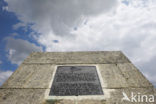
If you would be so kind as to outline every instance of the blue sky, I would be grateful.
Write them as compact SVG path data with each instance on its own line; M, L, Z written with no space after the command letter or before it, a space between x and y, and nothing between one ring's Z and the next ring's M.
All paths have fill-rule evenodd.
M9 60L7 60L5 48L6 41L5 43L4 38L8 36L15 31L12 29L12 25L16 24L18 22L17 18L14 13L8 13L8 12L3 10L2 7L7 5L4 1L0 1L0 8L1 6L0 11L0 44L1 42L0 47L0 55L1 63L2 63L0 67L1 70L9 70L7 69L11 70L15 70L17 67L17 65L12 65Z
M0 85L13 73L20 64L31 52L36 51L102 51L121 50L140 70L155 86L156 84L156 72L155 68L156 56L156 14L155 16L156 8L156 2L153 0L94 0L91 2L88 0L83 1L77 0L69 0L65 2L61 0L45 0L47 1L39 0L38 1L32 0L1 0L0 3Z

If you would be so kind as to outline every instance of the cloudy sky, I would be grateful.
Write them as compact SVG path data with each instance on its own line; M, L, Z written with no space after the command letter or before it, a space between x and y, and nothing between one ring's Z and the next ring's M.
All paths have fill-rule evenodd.
M156 87L156 20L156 0L0 0L0 85L12 74L20 64L31 52L36 51L102 51L121 50L140 70Z

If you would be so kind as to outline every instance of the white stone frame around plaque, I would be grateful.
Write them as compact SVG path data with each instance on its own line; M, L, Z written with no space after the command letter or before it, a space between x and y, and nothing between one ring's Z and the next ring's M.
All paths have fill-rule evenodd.
M59 100L63 99L70 100L79 100L90 99L95 100L93 99L98 100L105 100L105 92L103 88L104 88L104 86L103 79L99 70L98 64L62 64L60 65L55 65L55 67L51 80L49 84L49 86L45 93L45 99L48 100ZM73 96L49 96L50 91L51 89L51 85L52 87L53 82L56 72L58 66L95 66L96 68L97 73L98 75L102 90L104 95L87 95Z

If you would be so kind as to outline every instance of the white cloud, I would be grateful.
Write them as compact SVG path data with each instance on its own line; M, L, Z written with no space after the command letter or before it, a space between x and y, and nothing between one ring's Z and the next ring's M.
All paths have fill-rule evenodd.
M8 57L12 64L17 64L19 65L31 52L38 51L42 51L42 48L39 46L37 46L33 43L31 43L28 41L20 39L16 39L9 37L6 38L7 43L6 45L6 49L8 52Z
M47 0L45 1L39 0L36 2L32 0L5 0L8 4L8 11L15 12L21 22L13 27L19 28L20 26L24 26L23 23L26 24L33 23L30 26L34 31L40 33L40 35L33 35L37 42L45 46L47 51L75 51L79 50L83 51L88 50L121 50L131 59L134 64L138 66L141 70L152 82L156 82L156 78L155 80L154 77L156 73L155 69L156 51L156 15L156 4L155 0L109 0L87 0L83 1L77 0L70 0L66 1L60 0ZM16 51L11 49L10 54L14 54ZM58 40L60 42L55 43L54 40Z
M27 27L27 24L20 22L18 23L14 25L13 24L13 29L17 30L18 28L23 27Z
M70 33L69 31L80 24L80 22L88 16L94 16L107 11L111 9L112 7L116 7L117 3L117 0L86 0L82 2L83 1L77 0L70 0L66 1L62 0L45 0L47 1L40 0L36 1L32 0L5 0L8 4L8 11L15 12L19 19L20 21L21 19L22 23L18 23L18 24L14 26L14 28L18 28L20 26L24 26L23 22L24 24L34 23L34 25L30 28L32 28L37 32L44 34L48 34L52 32L53 33L57 35L69 35Z
M0 71L0 86L9 78L7 77L11 77L9 76L14 72L10 71Z
M1 10L8 11L8 6L5 6L1 8L3 9Z

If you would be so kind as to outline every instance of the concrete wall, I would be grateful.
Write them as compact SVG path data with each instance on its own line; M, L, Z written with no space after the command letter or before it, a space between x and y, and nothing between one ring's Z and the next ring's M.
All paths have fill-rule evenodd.
M132 92L139 93L149 95L155 95L155 90L153 86L142 74L120 51L105 51L103 52L44 52L46 53L41 52L37 52L33 53L26 59L24 61L19 67L12 75L3 85L0 89L0 104L57 104L135 104L128 101L120 101L123 97L122 92L125 92L129 97ZM89 65L93 65L97 66L97 68L100 74L101 82L104 94L103 96L80 96L74 97L76 96L70 97L52 97L52 100L48 99L48 94L50 90L51 85L55 70L58 65L85 65L83 66ZM138 104L148 104L143 102ZM155 103L152 104L156 104L156 101Z

